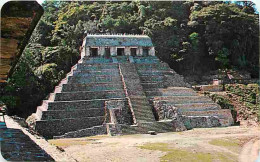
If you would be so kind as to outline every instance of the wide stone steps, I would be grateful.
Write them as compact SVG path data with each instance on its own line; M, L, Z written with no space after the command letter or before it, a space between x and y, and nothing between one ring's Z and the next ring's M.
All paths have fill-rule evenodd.
M114 76L104 75L102 76L97 76L81 77L75 77L73 76L68 78L68 84L79 83L83 84L88 83L102 83L115 82L113 83L121 82L121 78L118 76Z
M164 85L166 84L160 83L151 82L147 82L145 83L141 83L142 86L145 91L147 90L151 90L161 88L168 88Z
M154 87L150 86L152 87L149 87L149 90L148 87L146 87L148 90L146 90L146 92L150 92L151 90L151 92L156 91L164 93L181 93L179 92L186 93L192 93L197 95L197 94L193 89L184 87L171 87L163 88L159 88L155 86ZM154 84L149 84L152 85Z
M82 63L91 64L97 64L104 63L102 64L108 63L112 63L113 62L111 58L86 58L82 60Z
M163 82L167 79L163 76L140 76L140 79L142 83L149 82Z
M124 64L120 65L120 69L124 79L124 83L126 87L128 95L130 99L135 118L137 123L144 122L150 122L155 121L155 119L152 111L152 107L150 106L148 101L145 95L142 87L140 83L141 83L138 73L137 73L135 64L133 64L127 63L129 64Z
M95 126L90 128L82 129L76 131L68 132L63 135L59 136L55 136L53 137L54 139L67 138L75 138L84 137L91 136L100 135L107 134L107 131L106 126L102 125L98 125L100 126Z
M86 100L68 101L61 101L49 102L48 105L48 110L66 110L68 111L81 109L85 110L83 109L97 108L102 108L106 105L105 104L106 99L98 99L96 100Z
M82 63L91 64L102 64L113 63L113 61L111 60L85 60L87 61L83 61Z
M129 62L129 57L127 56L116 56L118 57L114 57L116 58L118 63L125 63Z
M138 74L141 76L159 76L170 75L174 75L176 74L172 71L138 71Z
M149 104L149 103L146 99L145 97L130 97L132 106L133 108L135 117L138 123L143 122L151 122L155 121L155 118L153 114L152 108Z
M220 120L221 118L220 122L221 126L228 126L233 124L233 119L231 113L229 109L222 109L220 110L215 110L199 111L188 111L182 112L182 115L191 116L217 116Z
M125 98L125 93L123 91L119 90L120 91L101 91L97 92L87 91L71 92L67 92L57 93L56 92L55 97L54 101L65 101L82 100L100 99L121 98Z
M98 70L113 69L118 69L118 65L113 63L109 64L93 64L93 65L81 63L81 65L80 63L77 67L77 70Z
M79 70L73 71L73 76L84 76L99 75L119 75L119 73L118 69L103 69L101 70Z
M29 136L24 133L21 129L7 128L5 123L4 122L0 122L1 138L0 136L1 148L1 161L54 161L54 159L44 150L33 141Z
M87 117L104 116L105 114L105 112L103 108L92 108L88 109L83 109L65 110L61 110L55 111L51 110L47 111L43 111L42 118L42 120L62 119L71 118L82 118Z
M73 75L75 77L84 77L99 76L119 76L119 72L114 70L112 71L107 71L101 70L103 71L95 71L87 72L75 71Z
M153 69L160 70L170 70L169 66L167 65L169 64L163 63L158 63L154 64L135 64L137 71L144 70L149 70Z
M116 83L90 83L88 84L64 84L62 87L61 92L65 92L80 91L108 91L123 90L123 88L122 84Z
M209 97L201 96L162 96L160 97L156 97L152 100L159 101L165 101L170 104L182 104L187 103L185 104L190 103L214 103Z
M162 96L197 96L197 93L191 89L190 88L182 87L170 87L166 88L154 88L146 89L145 92L147 97L152 98Z
M47 138L52 138L53 136L57 136L62 135L68 132L89 128L95 126L101 125L104 123L105 119L105 117L104 116L98 116L100 117L95 117L75 118L60 119L48 120L41 120L36 122L36 128L37 132Z
M172 132L177 130L175 128L173 125L172 121L168 120L169 121L163 121L151 122L147 122L139 123L138 126L134 125L121 125L122 133L123 134L148 134L149 131L154 131L158 133Z
M143 63L144 64L149 64L158 63L161 61L156 57L134 57L134 63L139 64Z
M218 104L214 103L195 103L189 104L186 103L182 104L174 104L173 106L177 107L179 112L194 111L198 111L213 110L220 110L221 108Z
M171 92L173 91L168 92L154 91L145 91L146 95L146 96L150 97L163 96L194 96L198 95L194 92L193 93L189 92L180 92L182 91L178 92Z

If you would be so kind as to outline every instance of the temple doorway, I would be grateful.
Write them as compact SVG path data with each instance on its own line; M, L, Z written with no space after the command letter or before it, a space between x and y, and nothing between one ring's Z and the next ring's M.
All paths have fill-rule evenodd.
M93 57L97 57L98 55L98 48L91 48L90 51L90 56Z
M105 57L108 58L111 56L110 49L111 48L106 47L105 50Z
M137 48L132 48L130 49L131 55L132 56L136 56L137 54Z
M148 53L149 49L147 48L143 48L143 56L146 56L144 57L148 56Z
M124 54L124 48L117 48L117 56L123 56Z

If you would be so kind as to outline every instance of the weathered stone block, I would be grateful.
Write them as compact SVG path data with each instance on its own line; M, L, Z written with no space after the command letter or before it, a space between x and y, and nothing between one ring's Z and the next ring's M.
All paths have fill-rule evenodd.
M55 101L65 101L82 100L100 99L123 98L125 97L125 93L121 90L117 90L119 91L106 91L90 92L86 91L74 92L70 92L56 93L55 97Z
M82 91L108 91L123 90L123 85L118 83L90 83L88 84L66 84L62 85L62 89L61 92L65 92Z
M103 99L99 99L101 100L86 100L70 101L61 101L49 102L48 105L48 110L66 110L68 111L82 109L97 108L101 108L105 107L105 100Z
M102 125L104 121L104 117L88 117L86 118L65 119L47 120L36 121L36 131L42 135L47 138L52 138L53 136L62 135L66 133L67 132L75 131L81 129L87 128L95 126Z

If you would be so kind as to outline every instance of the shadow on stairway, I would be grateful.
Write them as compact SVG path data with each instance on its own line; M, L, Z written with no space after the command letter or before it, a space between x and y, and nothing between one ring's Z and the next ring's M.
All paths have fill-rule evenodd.
M5 123L4 122L0 122L0 139L1 143L0 147L2 157L8 161L53 161L55 160L42 149L21 130L19 129L7 128Z

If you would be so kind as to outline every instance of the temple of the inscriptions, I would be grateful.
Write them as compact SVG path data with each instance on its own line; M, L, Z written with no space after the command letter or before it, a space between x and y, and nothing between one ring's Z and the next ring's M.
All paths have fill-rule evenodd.
M81 58L77 64L72 67L70 72L66 76L55 88L53 92L37 107L37 112L31 116L35 116L35 122L30 123L31 128L46 138L65 138L91 136L103 134L118 135L141 133L159 133L175 131L184 131L188 129L197 128L218 127L229 126L233 124L233 119L230 110L222 108L208 97L199 95L193 90L189 84L185 82L183 77L170 68L168 64L161 61L155 54L161 51L155 51L151 38L145 35L94 35L88 34L84 39L80 50Z
M96 57L103 56L107 57L120 56L155 56L155 50L152 43L151 39L148 36L144 35L87 35L83 41L83 49L81 53L82 58L86 56L89 57Z

